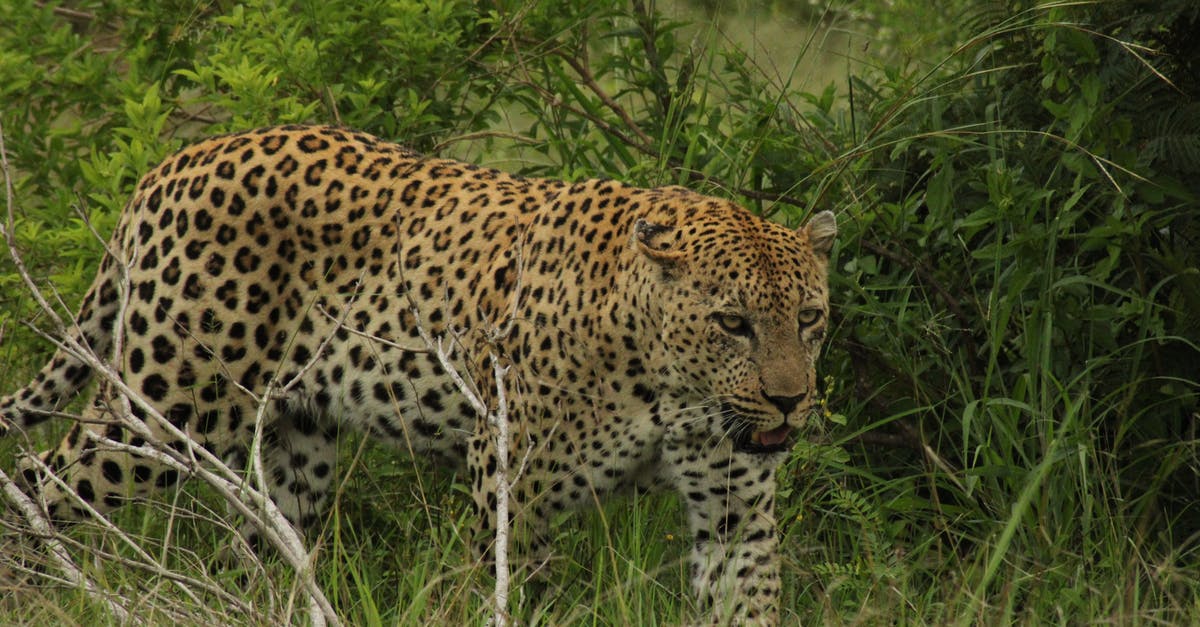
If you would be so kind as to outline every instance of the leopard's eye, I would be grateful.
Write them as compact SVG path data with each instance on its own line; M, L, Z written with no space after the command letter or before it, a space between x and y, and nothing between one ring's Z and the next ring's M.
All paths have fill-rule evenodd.
M718 313L713 316L717 323L724 331L733 335L748 337L753 337L753 330L749 321L745 318L736 314L724 313Z
M818 309L807 309L800 312L798 317L799 323L801 327L808 327L819 321L823 314L822 310Z

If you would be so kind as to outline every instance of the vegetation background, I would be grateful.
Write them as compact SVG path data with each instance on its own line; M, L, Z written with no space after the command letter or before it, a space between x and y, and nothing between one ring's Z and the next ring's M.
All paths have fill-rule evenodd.
M834 327L822 364L830 412L828 428L794 454L780 486L787 624L1193 623L1200 619L1200 439L1200 240L1200 6L1193 2L978 0L630 0L358 0L84 0L60 3L0 1L0 116L14 173L19 247L38 279L75 305L92 276L103 248L81 216L107 234L138 176L165 155L200 135L285 122L321 121L361 128L421 149L527 174L571 178L608 176L644 185L677 184L736 199L772 218L794 225L820 208L836 210L841 227L833 281ZM486 578L471 569L461 538L465 501L456 478L422 472L418 464L356 440L345 443L342 489L323 536L319 579L347 624L478 624L486 613ZM526 587L514 599L515 618L527 624L680 624L689 615L682 513L670 495L626 499L559 525L553 589ZM203 490L188 489L162 503L125 508L117 518L173 571L210 579L248 602L238 610L209 597L185 598L158 573L120 566L123 547L100 531L78 530L75 551L94 579L150 622L270 624L300 620L288 568L207 573L217 550L234 542ZM22 323L40 321L7 255L0 259L0 390L15 390L46 360L51 348ZM106 623L114 620L94 598L67 587L0 591L0 623ZM10 470L20 441L0 443L0 464ZM55 441L54 429L30 435L35 446Z

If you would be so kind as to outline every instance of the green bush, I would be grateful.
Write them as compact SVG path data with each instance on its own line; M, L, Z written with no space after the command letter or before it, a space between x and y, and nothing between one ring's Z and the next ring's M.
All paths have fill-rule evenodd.
M1196 493L1194 426L1198 395L1197 256L1195 219L1200 180L1192 120L1197 92L1186 93L1188 58L1152 54L1144 45L1194 28L1200 13L1191 3L1176 2L1152 9L1122 3L1064 6L1020 4L1015 12L993 14L979 8L976 31L964 34L962 47L935 71L885 74L882 81L865 80L855 104L865 138L842 126L844 155L866 154L849 168L856 193L850 237L840 252L844 271L836 277L844 331L830 349L826 367L850 384L862 412L848 410L854 427L875 428L906 442L912 453L863 451L860 461L889 480L868 485L902 506L896 516L919 519L913 542L927 534L930 511L950 546L980 555L969 576L972 609L1005 595L1034 618L1049 608L1027 601L1036 585L1048 590L1070 585L1060 572L1065 555L1078 556L1092 583L1106 579L1155 588L1142 551L1189 551L1197 521L1190 512ZM1129 539L1125 550L1113 545L1114 539ZM883 440L877 430L862 440Z

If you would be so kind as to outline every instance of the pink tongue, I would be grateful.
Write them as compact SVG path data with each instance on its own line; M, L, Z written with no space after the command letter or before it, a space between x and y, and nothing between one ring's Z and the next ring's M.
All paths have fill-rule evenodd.
M785 424L773 430L760 432L758 434L760 444L764 446L774 446L784 443L790 433L791 428Z

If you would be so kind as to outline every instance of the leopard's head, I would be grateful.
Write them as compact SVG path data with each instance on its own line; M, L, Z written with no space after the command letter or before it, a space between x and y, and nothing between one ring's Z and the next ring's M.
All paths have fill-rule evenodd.
M767 454L787 451L820 404L815 365L828 324L828 263L837 230L835 216L827 210L816 214L803 226L794 230L760 218L732 204L705 198L705 208L677 213L678 219L663 218L664 225L643 219L633 225L632 245L648 263L642 265L650 277L642 277L661 323L653 353L662 393L675 397L683 407L702 408L707 436L729 441L736 451ZM683 411L677 419L698 422L695 412Z

